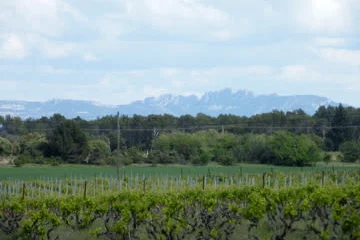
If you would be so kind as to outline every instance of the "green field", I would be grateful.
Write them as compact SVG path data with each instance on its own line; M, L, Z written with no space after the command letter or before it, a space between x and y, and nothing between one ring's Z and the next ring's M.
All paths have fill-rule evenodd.
M121 177L116 179L116 167L104 166L69 165L52 166L26 165L22 167L15 167L8 165L0 166L0 239L175 239L304 239L341 239L356 240L360 236L359 199L360 181L360 169L358 164L345 164L335 162L330 165L319 164L313 167L279 167L264 165L238 164L233 166L221 166L214 164L207 166L185 166L177 165L163 166L131 166L121 168ZM324 232L330 237L324 238Z
M137 175L142 176L197 176L207 175L209 173L217 175L232 175L242 173L246 174L270 172L274 171L287 173L298 172L317 172L325 170L337 170L360 169L359 164L347 165L334 163L330 165L319 165L312 167L285 167L265 165L245 164L239 164L232 166L221 166L213 164L206 166L177 165L137 166L122 167L120 171L120 175L135 176ZM54 166L42 165L27 165L19 168L5 165L0 166L0 180L9 179L29 180L34 179L58 178L59 179L72 177L81 178L104 177L116 177L116 167L106 166L67 165Z

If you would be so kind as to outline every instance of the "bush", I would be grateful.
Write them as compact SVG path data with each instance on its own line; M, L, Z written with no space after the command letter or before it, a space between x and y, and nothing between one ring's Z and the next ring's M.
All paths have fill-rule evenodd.
M0 156L9 156L12 152L12 146L9 140L5 139L7 138L0 137Z
M20 167L24 164L20 159L16 158L16 160L15 158L13 162L15 166L16 167Z
M260 163L271 163L271 157L269 147L266 140L266 136L264 135L247 134L245 135L244 135L239 138L239 142L235 148L234 151L234 156L237 162Z
M323 162L327 164L329 164L330 163L332 159L332 155L329 153L325 153L323 157Z
M212 155L208 152L202 152L201 154L192 159L192 164L197 165L207 165L210 160L212 159Z
M22 154L21 154L16 157L14 161L14 165L17 167L19 167L25 164L30 163L31 163L33 159L32 159L31 155L27 152L26 152Z
M46 159L44 157L40 156L41 157L32 158L31 161L32 162L36 164L46 164Z
M100 164L109 165L116 165L117 157L115 155L112 155L105 157L101 162Z
M44 163L43 156L44 158L44 153L48 147L48 144L46 140L45 136L39 133L29 133L20 137L18 141L17 142L17 146L16 146L18 154L22 154L26 153L30 155L34 163L42 164Z
M88 144L88 155L87 160L89 164L101 165L103 163L103 159L110 155L110 148L109 144L105 141L101 139L97 139L93 140L90 140Z
M233 158L232 152L227 151L224 149L217 149L217 150L214 155L214 157L215 161L222 165L226 165L228 166L233 164L234 156Z
M59 157L50 157L52 158L48 158L47 161L51 166L59 166L62 161L61 160Z
M132 147L128 149L127 150L125 153L128 158L133 162L131 163L144 163L145 161L145 157L144 153L137 148L136 147Z
M127 156L121 156L120 161L123 165L127 166L132 164L133 162L131 158Z
M344 142L340 147L340 151L343 156L343 161L346 162L355 162L360 160L360 142L350 141L346 142Z
M274 134L270 139L270 149L274 156L274 165L300 166L304 166L311 165L315 162L321 161L322 157L321 155L321 151L314 141L307 135L302 135L298 136L286 131L279 131Z

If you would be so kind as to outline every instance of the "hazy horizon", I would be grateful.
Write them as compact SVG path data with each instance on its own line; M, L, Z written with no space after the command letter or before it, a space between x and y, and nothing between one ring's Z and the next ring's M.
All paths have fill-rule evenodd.
M292 95L316 95L329 98L334 101L360 107L360 29L359 20L360 0L294 0L290 1L236 0L92 0L1 0L0 8L0 100L44 101L54 99L86 100L115 105L124 104L150 97L164 94L185 95L194 94L198 96L206 92L230 88L234 91L245 89L257 95L265 94Z
M118 104L114 103L102 103L104 102L88 99L82 99L60 98L54 98L42 100L37 100L15 99L11 100L5 99L1 99L0 97L0 101L10 101L8 102L14 101L35 102L39 102L62 101L86 101L101 105L110 106L127 105L138 101L142 101L147 99L149 98L153 98L157 99L157 98L166 96L170 95L176 97L187 97L194 96L199 100L204 97L207 93L217 93L229 90L234 94L241 92L253 95L254 97L263 96L280 96L284 97L289 96L312 96L328 98L325 96L316 95L310 94L296 94L292 95L288 94L280 94L274 93L262 94L258 94L255 92L251 91L247 89L239 89L223 88L225 89L221 89L200 93L178 94L164 93L160 95L156 96L147 96L141 99L137 99L127 103ZM344 102L339 102L339 104L350 105ZM329 98L328 99L332 101L333 99Z

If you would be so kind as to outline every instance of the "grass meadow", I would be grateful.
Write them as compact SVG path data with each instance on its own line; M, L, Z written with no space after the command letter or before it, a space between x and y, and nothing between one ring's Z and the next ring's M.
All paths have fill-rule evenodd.
M135 175L144 176L203 176L210 173L213 175L233 175L241 173L256 174L254 173L274 172L292 173L303 172L317 172L327 170L346 170L358 168L360 170L360 164L352 164L332 163L328 165L321 164L311 167L291 167L275 166L255 164L239 164L231 166L223 166L212 164L205 166L177 165L162 165L152 166L150 165L128 166L120 168L120 175L135 176ZM69 178L116 177L117 175L117 171L115 166L100 166L78 165L61 165L57 166L41 165L26 165L21 167L17 167L6 165L0 165L0 180L10 179L29 180L37 179L58 178L58 179Z

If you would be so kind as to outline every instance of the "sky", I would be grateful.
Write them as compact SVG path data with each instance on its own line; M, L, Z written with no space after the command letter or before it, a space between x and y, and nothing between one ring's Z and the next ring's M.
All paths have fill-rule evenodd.
M78 99L95 101L106 104L124 104L147 97L164 94L189 95L230 88L234 90L249 90L257 94L269 94L276 93L280 95L309 94L324 96L336 101L360 107L360 13L360 0L354 0L0 0L0 100L13 100L44 101L51 99Z

